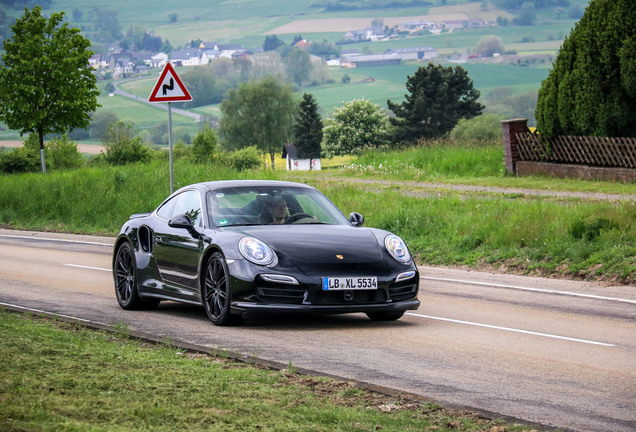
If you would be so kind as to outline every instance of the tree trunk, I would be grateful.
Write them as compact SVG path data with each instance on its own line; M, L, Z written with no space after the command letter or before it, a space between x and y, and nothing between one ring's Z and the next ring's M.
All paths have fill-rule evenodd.
M274 153L270 153L271 161L271 169L274 170L275 170L275 155Z

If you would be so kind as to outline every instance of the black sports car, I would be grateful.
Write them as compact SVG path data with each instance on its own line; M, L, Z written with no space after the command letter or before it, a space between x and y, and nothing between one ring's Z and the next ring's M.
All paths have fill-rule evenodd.
M362 227L364 219L359 213L351 213L349 219L325 196L313 187L291 182L249 180L205 182L184 187L172 194L152 213L134 214L123 226L114 246L113 272L117 301L123 309L155 308L162 299L203 305L210 320L216 325L226 325L254 315L288 313L343 313L364 312L373 320L397 320L407 311L418 308L419 274L406 245L398 236L383 230Z

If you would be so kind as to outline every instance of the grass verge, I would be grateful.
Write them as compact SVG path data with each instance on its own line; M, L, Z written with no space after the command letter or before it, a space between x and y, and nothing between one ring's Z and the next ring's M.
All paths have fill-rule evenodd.
M385 396L362 389L349 382L298 374L291 370L271 370L205 354L189 352L174 346L150 344L118 334L88 329L75 324L37 316L19 314L0 309L0 431L119 431L142 430L165 431L409 431L527 431L531 428L487 419L472 412L448 410L434 404L411 400L398 396Z

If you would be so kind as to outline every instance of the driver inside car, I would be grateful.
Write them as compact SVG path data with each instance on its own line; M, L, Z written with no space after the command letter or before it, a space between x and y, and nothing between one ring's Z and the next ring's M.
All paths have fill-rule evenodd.
M288 215L288 211L287 204L285 200L282 196L275 196L272 200L268 205L268 211L271 218L271 224L284 224Z

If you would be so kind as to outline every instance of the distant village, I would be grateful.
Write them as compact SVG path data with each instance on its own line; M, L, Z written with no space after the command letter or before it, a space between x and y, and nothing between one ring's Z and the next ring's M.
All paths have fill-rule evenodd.
M222 44L215 42L201 42L200 46L175 50L168 54L161 52L146 52L113 48L110 52L93 55L89 61L92 67L103 74L109 73L114 78L146 73L153 68L163 68L168 62L175 66L199 66L208 64L217 58L238 59L251 59L256 52L237 44ZM480 20L454 20L441 22L414 21L402 23L387 37L385 27L372 27L346 32L339 44L345 46L361 42L385 40L425 31L432 33L465 29L471 27L481 27L487 24ZM354 49L342 49L339 57L326 60L328 65L349 68L400 64L402 61L435 59L439 54L435 48L424 46L407 48L389 49L381 54L363 54ZM302 39L293 46L306 50L312 42Z

